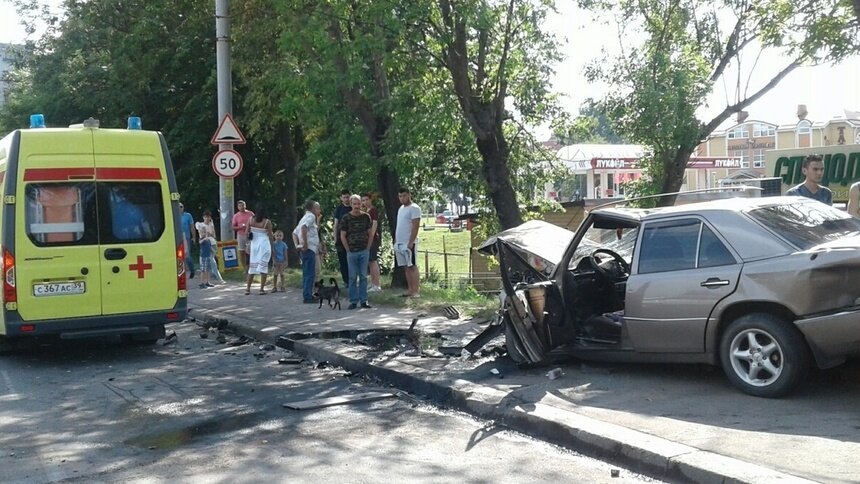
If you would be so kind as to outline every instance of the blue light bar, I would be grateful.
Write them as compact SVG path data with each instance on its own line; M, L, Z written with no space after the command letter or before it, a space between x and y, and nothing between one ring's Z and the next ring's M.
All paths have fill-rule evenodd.
M142 130L142 122L140 117L136 116L128 116L127 130Z
M44 128L46 127L45 123L44 114L32 114L30 117L30 128Z

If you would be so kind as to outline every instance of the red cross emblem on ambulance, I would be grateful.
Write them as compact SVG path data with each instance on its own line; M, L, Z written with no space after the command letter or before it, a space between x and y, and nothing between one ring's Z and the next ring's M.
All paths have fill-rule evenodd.
M143 255L138 255L136 264L129 264L129 270L133 271L137 271L137 277L140 279L144 278L146 270L152 269L152 263L144 263Z

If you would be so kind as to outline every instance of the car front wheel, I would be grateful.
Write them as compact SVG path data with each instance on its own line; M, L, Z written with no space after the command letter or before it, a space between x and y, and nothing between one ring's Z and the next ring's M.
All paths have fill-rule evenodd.
M809 351L802 336L794 327L775 315L763 313L755 313L743 316L732 322L722 335L720 347L720 356L723 369L731 383L745 393L759 397L774 398L783 396L796 388L803 379L810 365Z

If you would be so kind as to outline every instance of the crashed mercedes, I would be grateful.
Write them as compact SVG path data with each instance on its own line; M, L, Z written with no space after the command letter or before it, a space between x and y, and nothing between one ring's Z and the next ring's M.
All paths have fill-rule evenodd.
M478 250L498 256L504 288L503 325L509 355L519 363L542 363L559 353L599 361L704 363L721 366L730 381L743 392L760 397L780 397L801 385L813 363L822 369L837 366L860 350L860 222L842 211L812 200L796 197L736 198L654 209L608 207L592 210L575 233L538 220L502 232L487 240Z

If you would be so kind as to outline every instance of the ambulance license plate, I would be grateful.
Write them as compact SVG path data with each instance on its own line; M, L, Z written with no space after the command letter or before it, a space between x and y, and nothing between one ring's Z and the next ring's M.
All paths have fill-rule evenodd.
M35 297L82 294L86 292L85 282L81 281L75 282L51 283L34 284L33 291Z

